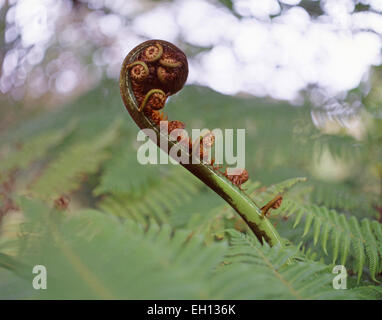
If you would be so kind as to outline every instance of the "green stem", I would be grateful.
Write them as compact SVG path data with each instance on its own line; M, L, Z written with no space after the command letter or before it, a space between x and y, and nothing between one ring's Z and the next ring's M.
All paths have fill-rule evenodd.
M213 170L212 166L203 163L193 164L190 160L190 164L180 164L197 177L225 200L243 219L259 240L262 243L263 239L270 245L282 245L282 239L270 221L262 215L261 209L239 188L233 184L221 174ZM156 144L161 147L160 142L164 137L168 143L166 152L177 143L169 140L168 137L161 133L159 129L144 113L139 111L139 107L135 98L127 72L127 66L134 61L142 50L153 43L157 43L159 40L151 40L143 43L131 51L126 57L122 66L120 78L120 88L122 99L129 113L138 126L142 129L151 129L155 131L157 138ZM175 48L172 44L164 41L160 41L162 46L167 46L170 48ZM189 154L190 158L194 156Z

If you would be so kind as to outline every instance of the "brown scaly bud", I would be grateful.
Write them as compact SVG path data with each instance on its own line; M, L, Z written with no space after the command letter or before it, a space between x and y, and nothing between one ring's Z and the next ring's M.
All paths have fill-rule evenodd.
M172 71L172 70L170 71L166 70L166 68L159 66L157 70L157 75L160 82L165 86L167 86L176 79L177 75L176 72Z
M152 94L153 95L149 98L148 105L154 110L159 110L163 108L165 104L167 97L163 92L156 92Z
M249 179L249 175L247 171L248 170L237 168L235 169L231 169L235 171L233 172L238 174L230 174L229 176L227 169L225 171L224 175L234 184L239 187Z
M207 162L209 153L208 150L209 148L202 144L201 141L196 140L194 143L191 143L190 141L189 148L190 152L191 152L195 155L193 156L200 157L198 158L204 161L202 162Z
M183 129L185 128L185 124L183 122L176 120L172 120L174 121L168 121L168 134L169 134L175 130L179 129ZM178 142L185 139L185 138L181 133L177 133L178 135L177 140Z
M165 116L163 112L158 111L154 110L148 110L150 111L146 113L150 115L149 116L154 123L159 126L161 121L165 121L167 120L167 116Z
M276 209L280 207L282 203L283 198L281 197L283 196L279 196L273 204L271 208L274 209Z
M168 133L170 134L173 130L178 129L183 129L185 128L185 124L183 122L176 120L172 120L174 121L169 121L168 124Z
M57 210L66 210L68 207L70 203L70 198L67 196L64 195L54 200L54 205Z
M146 95L142 103L141 103L139 111L141 111L147 108L154 110L159 110L163 108L165 104L167 97L167 96L162 90L158 89L151 89Z
M163 51L163 46L158 42L156 42L156 43L149 46L142 51L141 55L141 59L146 62L154 62L158 60L162 57Z
M176 57L169 52L168 51L164 53L159 61L160 64L165 67L172 68L177 68L182 66L182 62L176 59Z
M163 118L153 112L163 109L168 96L175 93L181 89L186 81L188 74L188 65L186 56L182 51L173 45L165 41L156 40L146 42L133 61L126 65L125 69L126 85L130 84L138 105L138 110L145 113L147 117L151 118L152 122L158 125Z
M208 158L208 149L204 147L201 144L199 150L199 155L200 159L204 161L205 162L207 162Z
M204 131L200 137L195 140L193 144L190 145L190 151L192 151L196 157L198 152L199 154L199 159L203 159L203 162L207 162L209 154L209 150L214 143L215 139L215 137L211 131L207 130L208 131Z
M261 208L262 214L263 216L267 216L270 209L275 209L279 208L282 203L283 197L280 195L278 195L270 201L264 206Z
M140 82L144 81L149 75L149 69L147 65L143 62L139 61L136 61L127 66L127 68L130 68L130 76L133 81Z
M186 57L182 51L178 50L172 50L166 47L162 57L159 61L159 65L157 68L157 75L159 82L159 87L163 89L166 92L173 94L179 91L183 86L187 78L188 72L188 66Z
M132 86L134 95L137 101L138 105L141 105L145 97L144 90L144 86L140 83L133 81L132 82Z
M215 138L214 134L210 131L209 131L201 137L201 143L206 147L210 147L214 144L215 140Z

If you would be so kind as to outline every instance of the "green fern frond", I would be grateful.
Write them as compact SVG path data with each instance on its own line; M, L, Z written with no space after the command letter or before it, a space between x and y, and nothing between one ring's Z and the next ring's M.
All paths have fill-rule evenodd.
M326 246L330 236L332 245L331 256L335 264L341 254L341 264L345 265L351 257L355 266L359 282L363 272L364 265L368 266L371 278L377 282L376 276L382 269L382 253L380 241L381 237L380 223L364 218L360 223L354 216L347 218L344 214L340 214L333 210L329 210L325 207L320 207L316 205L301 205L294 201L286 198L279 211L277 211L288 217L293 215L295 221L293 227L299 225L303 217L305 218L303 237L307 235L313 240L315 246L321 237L321 247L327 255L328 251ZM313 232L310 232L313 224Z
M259 189L252 192L251 196L255 202L260 204L260 203L264 205L273 198L278 195L284 194L296 185L302 182L306 182L308 178L302 177L298 177L294 178L291 178L272 185L266 188L263 187Z
M170 213L174 211L179 206L190 201L195 194L199 192L200 184L193 176L184 170L179 170L179 168L162 177L159 181L154 182L147 188L143 194L137 195L126 193L121 193L104 196L97 206L104 211L120 217L133 219L146 225L148 216L154 218L160 223L168 222L170 218Z
M94 210L80 210L69 216L56 215L54 210L32 200L23 199L21 205L25 216L29 220L25 232L34 233L36 228L29 229L37 224L46 229L45 237L35 237L33 247L44 250L27 250L15 257L0 255L0 259L13 274L0 268L0 297L7 297L22 293L22 298L57 299L111 298L120 299L271 299L354 299L360 296L378 298L378 289L365 287L358 290L334 290L331 285L333 277L329 267L321 263L309 261L294 245L285 248L262 246L255 237L230 230L231 246L213 243L207 246L203 243L203 238L187 230L174 230L168 225L164 224L160 226L151 218L146 227L128 218L122 223L114 217ZM21 280L18 266L29 266L43 263L49 273L49 284L47 290L34 290L30 284L33 276L31 272L25 272L26 280ZM16 292L11 288L20 288Z
M120 193L139 194L145 192L145 188L159 179L160 180L162 168L155 165L143 165L138 162L136 152L124 144L115 146L112 151L113 153L113 157L104 163L99 185L93 190L93 195L98 196L105 194L122 194Z
M0 182L6 178L6 174L11 171L15 169L24 169L28 167L31 163L44 157L48 153L49 149L55 146L67 135L70 130L66 129L60 130L53 131L46 133L33 137L22 143L19 147L15 147L10 150L6 151L2 156L0 163Z
M242 299L355 299L356 295L351 292L346 292L333 289L332 284L333 275L329 267L322 263L309 261L300 253L297 247L290 246L283 249L279 247L270 247L267 245L262 245L251 235L245 235L233 230L229 230L231 237L231 246L228 251L224 260L227 265L221 268L217 275L218 280L223 279L225 281L219 281L220 286L215 287L216 292L219 292L219 297L223 299L232 295L238 296ZM292 261L292 263L287 263L287 261Z
M129 218L123 223L114 217L94 210L80 210L69 216L61 217L60 222L56 220L54 211L37 205L32 201L24 199L23 208L26 217L32 220L28 226L38 223L48 231L47 237L40 237L35 239L33 246L44 250L26 250L22 255L12 258L16 262L30 265L43 264L49 272L48 290L34 290L30 284L33 276L32 272L28 273L29 277L26 281L29 285L23 293L24 298L61 299L101 298L108 299L204 299L213 298L215 293L211 291L209 283L214 270L223 257L225 246L220 244L204 245L202 237L193 235L188 231L179 229L176 233L169 225L159 225L151 219L146 228ZM12 288L20 279L14 275L4 274L8 279L8 288L1 287L0 297L7 297ZM3 274L0 267L0 284L3 283ZM25 232L35 232L28 228Z
M258 183L247 182L243 187L260 207L280 193L285 194L281 207L271 212L270 221L277 223L276 229L291 242L284 249L261 246L252 237L226 229L235 228L245 232L232 209L184 170L171 167L140 165L136 160L136 128L123 111L116 83L109 81L63 108L20 119L19 124L2 131L0 138L0 185L12 171L17 170L15 187L8 196L15 200L35 176L30 188L39 198L46 195L49 205L25 198L19 205L21 212L11 211L1 221L0 232L0 299L58 298L183 299L328 299L333 298L382 299L381 285L370 285L370 279L380 280L382 268L382 223L369 219L379 214L375 207L382 207L379 180L381 152L380 140L366 136L359 141L344 135L323 135L312 123L309 108L296 108L285 103L270 103L265 100L225 96L202 87L188 86L168 102L173 105L170 119L186 119L187 128L246 127L246 165L251 178L269 184L281 181L265 189ZM312 154L319 155L326 149L336 159L353 165L346 168L346 179L338 182L322 182L312 176ZM331 282L335 275L330 272L333 263L343 264L358 275L348 277L349 289L333 290ZM31 285L33 275L29 265L46 264L49 276L48 292L34 290ZM52 205L52 198L82 187L69 211L56 211ZM27 280L17 276L17 265L28 265ZM106 131L113 121L124 118L123 126ZM91 180L85 184L81 181L81 174L91 174ZM308 176L309 182L302 184L302 178L283 180L294 176ZM75 210L91 205L103 210ZM76 121L75 129L68 124L74 117ZM291 219L283 223L280 216ZM4 198L0 197L0 207Z
M18 237L21 230L21 226L24 220L22 214L14 211L10 214L3 217L0 227L0 252L5 253L11 255L15 255L18 251L17 242L18 244Z
M91 141L74 143L62 151L47 167L32 185L29 191L46 199L50 199L70 192L77 189L81 183L81 175L95 173L102 162L109 157L106 150L116 139L120 122L116 122L111 127Z
M314 190L311 194L311 199L314 203L341 211L350 212L358 216L363 216L373 217L376 215L376 211L373 206L379 200L374 197L363 194L350 189L348 186L338 183L333 184L320 182L316 181L312 181Z
M329 150L331 155L337 158L345 158L351 159L360 156L363 148L363 144L358 141L353 137L348 135L338 135L326 134L322 134L315 138L315 144L318 148L318 154L324 154L325 149Z
M382 300L382 287L380 286L361 286L350 290L353 292L357 295L358 299L373 300Z
M304 177L295 177L297 178L293 178L282 181L276 184L271 185L266 191L267 192L274 195L284 193L289 190L297 184L302 182L306 182L308 178Z

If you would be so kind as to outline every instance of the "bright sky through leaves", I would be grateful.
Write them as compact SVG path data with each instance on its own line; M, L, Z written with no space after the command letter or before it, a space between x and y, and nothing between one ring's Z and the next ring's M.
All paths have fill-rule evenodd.
M8 50L4 53L0 83L0 90L4 93L13 92L14 99L19 99L29 92L32 96L37 97L48 90L62 94L68 94L77 89L80 83L96 83L104 75L117 79L121 62L128 51L137 44L148 38L158 38L177 43L182 42L193 46L211 48L196 54L190 62L190 74L188 82L206 85L222 93L233 94L244 92L259 96L271 96L278 99L297 100L300 92L310 84L320 88L329 96L334 96L358 86L361 80L367 79L369 67L381 63L382 6L380 1L362 1L370 4L372 11L354 12L353 0L334 0L320 1L324 14L313 20L306 10L298 5L299 0L284 0L279 2L275 0L233 0L234 9L240 18L216 1L198 0L178 0L170 2L103 0L82 1L88 8L74 12L71 0L9 0L11 6L6 15L5 43ZM58 45L55 58L42 65L48 49L54 44ZM93 58L90 63L83 58L87 54ZM280 3L290 5L282 10ZM6 3L2 0L0 6Z

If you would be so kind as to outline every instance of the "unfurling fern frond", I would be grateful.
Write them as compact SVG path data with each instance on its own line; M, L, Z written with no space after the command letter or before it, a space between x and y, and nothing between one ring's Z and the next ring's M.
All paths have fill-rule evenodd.
M382 271L382 247L381 243L382 237L382 229L380 223L366 218L360 222L353 216L349 218L342 214L340 214L334 210L330 210L325 207L320 207L316 205L302 205L292 200L286 199L280 209L281 212L288 217L293 215L295 220L293 228L300 224L304 216L305 218L303 237L307 236L312 239L315 246L321 238L321 246L326 255L328 252L328 243L329 237L332 244L331 256L334 264L341 255L340 263L345 266L349 259L352 259L355 270L358 275L358 282L360 281L363 271L364 266L367 265L369 269L371 278L377 282L376 275Z

